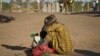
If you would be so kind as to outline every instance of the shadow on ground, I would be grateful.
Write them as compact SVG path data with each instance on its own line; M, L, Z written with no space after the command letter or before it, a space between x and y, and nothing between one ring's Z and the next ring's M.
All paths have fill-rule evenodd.
M100 17L100 15L96 15L93 17Z
M31 56L31 49L26 47L16 46L12 46L3 44L0 46L7 48L5 49L17 50L24 50L24 51L26 55L27 56Z
M85 50L75 49L74 52L75 53L71 56L100 56L100 53L92 52L94 51ZM0 46L7 48L7 49L16 50L26 50L24 51L27 56L31 56L31 49L30 49L26 47L16 46L12 46L3 44ZM75 55L76 54L78 55ZM79 55L80 54L82 55Z
M100 17L100 12L77 12L75 13L71 13L71 15L82 15L86 14L87 16L96 17Z
M100 12L74 12L76 13L71 13L71 15L80 14L100 14Z
M77 53L81 54L85 56L100 56L100 53L92 52L94 51L83 50L75 49L75 53Z

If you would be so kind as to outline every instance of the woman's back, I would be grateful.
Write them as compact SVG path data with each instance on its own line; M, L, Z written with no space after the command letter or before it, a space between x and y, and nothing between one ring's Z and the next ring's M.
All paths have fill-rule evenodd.
M67 54L71 53L73 48L72 43L68 29L66 31L65 25L62 24L62 23L54 22L56 23L52 23L47 29L47 34L46 39L50 40L50 44L53 46L51 47L55 49L54 50L58 53L63 54Z

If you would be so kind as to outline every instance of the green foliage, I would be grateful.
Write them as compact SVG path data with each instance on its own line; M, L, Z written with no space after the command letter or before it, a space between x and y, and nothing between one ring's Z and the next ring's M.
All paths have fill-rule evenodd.
M81 11L81 2L76 2L75 5L75 9L73 9L77 12Z
M22 0L16 0L16 4L20 5L21 7L23 3Z
M5 2L2 2L2 9L5 10L9 9L9 5L10 7L9 3Z
M74 7L74 11L77 12L81 12L82 8L82 2L75 2ZM90 9L92 7L92 3L90 2L88 3L88 2L84 5L83 9L85 13L88 9L88 4L89 6Z
M38 4L35 0L35 2L32 2L31 5L33 9L38 9Z
M23 2L23 5L22 3L23 8L27 8L27 2Z
M100 1L98 5L100 8Z
M24 8L27 8L28 7L32 9L38 9L38 5L36 1L33 2L32 1L29 5L28 2L18 3L20 4L16 3L19 5L20 5Z

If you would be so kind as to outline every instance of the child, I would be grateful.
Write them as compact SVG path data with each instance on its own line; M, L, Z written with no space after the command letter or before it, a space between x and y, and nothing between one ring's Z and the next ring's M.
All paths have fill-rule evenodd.
M33 37L32 48L32 56L37 56L48 55L53 52L53 49L49 48L48 45L42 44L44 42L42 38L40 37L38 33L34 34L32 34L31 37Z
M43 43L43 39L40 37L38 33L35 33L34 35L34 33L30 36L33 37L32 48L33 46L33 48L42 43Z

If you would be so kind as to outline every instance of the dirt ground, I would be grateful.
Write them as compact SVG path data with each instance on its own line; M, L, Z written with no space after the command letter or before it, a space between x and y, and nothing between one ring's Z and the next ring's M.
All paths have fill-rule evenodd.
M13 21L9 22L11 23L0 23L0 56L30 56L30 52L27 51L28 48L30 48L32 40L31 36L30 36L32 32L37 33L39 33L43 25L43 21L46 16L50 14L46 13L19 13L15 12L15 13L4 12L0 12L0 14L6 15L8 16L12 16L17 20ZM78 15L80 14L76 15L77 14L73 15L65 15L62 13L57 13L59 14L54 14L57 16L58 20L59 21L63 23L68 27L70 31L71 37L73 41L74 48L75 50L72 56L100 56L100 16L97 16L93 14L87 14L83 15L85 14ZM52 55L52 56L56 56L56 55ZM62 56L65 56L63 54ZM59 56L60 56L62 55L58 55Z

